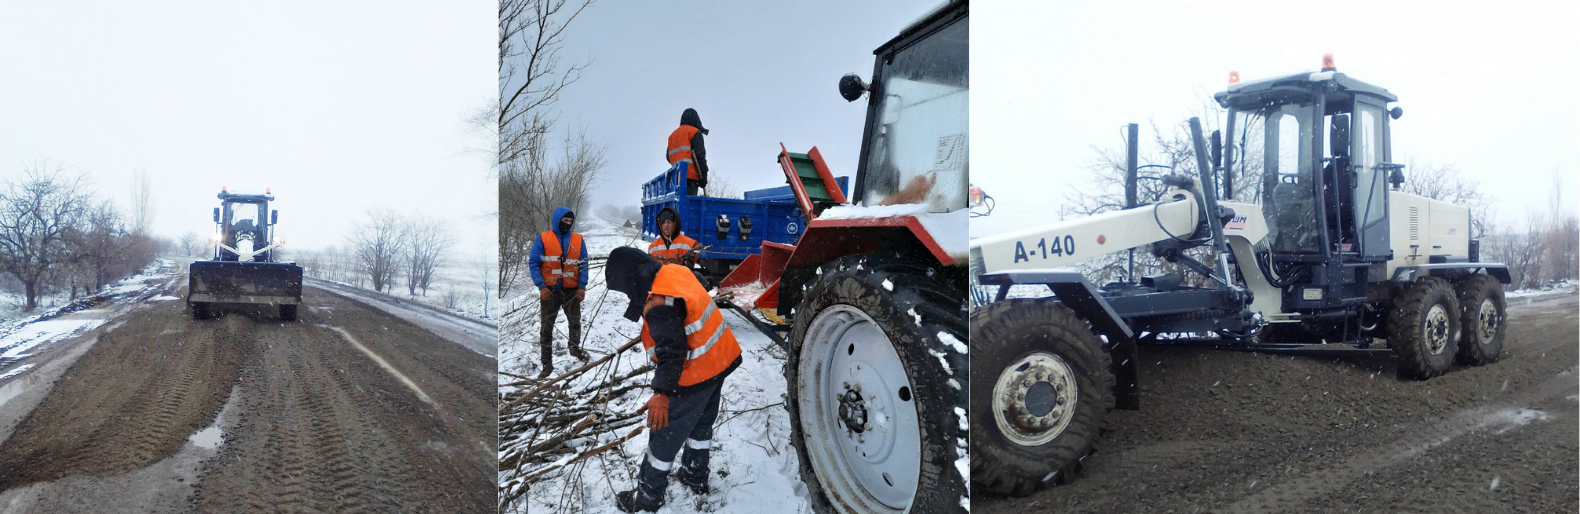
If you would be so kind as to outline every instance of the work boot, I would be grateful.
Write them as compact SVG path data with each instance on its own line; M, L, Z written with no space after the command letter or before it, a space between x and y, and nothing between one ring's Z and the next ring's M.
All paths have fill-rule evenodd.
M690 473L682 471L678 475L679 482L692 491L695 495L706 495L710 492L710 488L707 482L707 477L705 474L700 478L693 478Z
M575 358L582 361L588 361L588 353L581 348L573 346L569 350L570 355Z
M662 504L650 505L644 504L639 501L635 490L617 492L615 497L617 508L624 512L656 512Z
M538 379L544 379L550 376L554 372L552 365L545 365L541 370L537 376Z

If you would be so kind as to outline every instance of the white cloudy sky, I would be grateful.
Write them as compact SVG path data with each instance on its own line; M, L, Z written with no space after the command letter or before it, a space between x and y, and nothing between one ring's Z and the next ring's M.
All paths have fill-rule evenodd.
M493 137L466 124L468 115L496 101L495 4L470 0L463 2L278 2L242 4L230 2L132 2L3 3L0 11L0 178L16 177L27 164L42 159L93 175L100 193L127 206L133 170L147 169L159 207L154 231L172 237L191 230L206 235L221 186L238 193L274 189L281 233L295 248L317 248L340 243L365 208L385 207L446 217L456 226L462 249L473 255L496 239L497 229L484 215L492 210L496 186L482 150L494 146Z
M1150 119L1163 126L1186 119L1203 98L1224 88L1231 69L1248 79L1318 69L1323 53L1334 53L1339 71L1395 92L1405 115L1393 124L1395 160L1453 164L1483 185L1494 198L1499 220L1522 221L1528 205L1546 206L1555 169L1562 175L1566 208L1574 209L1580 173L1580 44L1574 24L1580 17L1580 2L1387 2L1337 1L1306 3L1233 0L1217 2L982 2L974 6L972 49L972 180L999 201L993 216L973 219L972 234L983 235L1047 222L1092 157L1091 144L1122 148L1121 129L1127 122L1141 123L1144 137Z
M837 80L850 71L869 78L873 67L873 50L942 2L889 0L866 2L809 1L796 3L793 9L774 3L709 0L689 2L598 2L575 21L567 37L564 58L592 62L578 83L566 90L558 106L563 126L582 126L609 146L604 178L593 195L592 204L640 205L640 184L668 168L663 156L668 135L678 126L682 110L695 107L711 134L705 138L711 178L723 177L743 190L782 186L785 178L774 161L782 141L792 152L804 152L816 145L836 175L854 177L865 114L865 100L849 104L838 95Z

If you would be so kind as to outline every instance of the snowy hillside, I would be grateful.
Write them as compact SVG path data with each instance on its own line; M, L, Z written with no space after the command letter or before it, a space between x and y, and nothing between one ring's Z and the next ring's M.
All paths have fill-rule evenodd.
M612 500L615 492L632 488L647 441L641 410L651 392L644 387L652 373L643 371L626 380L619 380L646 365L639 345L563 383L550 384L543 389L564 391L563 401L525 414L526 409L512 408L511 402L543 385L537 380L539 317L536 292L506 301L499 340L500 386L503 406L499 478L502 498L516 498L505 506L508 512L618 513ZM734 312L721 311L743 350L743 365L724 382L723 401L713 440L711 494L699 497L671 479L666 506L659 512L810 512L806 488L799 478L798 459L789 444L790 430L784 404L783 351ZM595 216L580 217L576 230L584 234L591 260L590 287L582 307L583 345L594 363L638 337L641 325L621 318L627 298L604 288L602 261L617 246L647 247L637 228L622 228ZM587 365L567 355L567 321L561 312L555 330L555 376ZM568 437L536 421L549 418L580 420L591 426ZM645 431L622 442L618 441L638 430Z

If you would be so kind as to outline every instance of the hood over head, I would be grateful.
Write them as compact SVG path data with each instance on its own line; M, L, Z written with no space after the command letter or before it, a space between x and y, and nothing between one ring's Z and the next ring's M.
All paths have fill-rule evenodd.
M682 125L688 125L698 128L701 133L705 135L709 135L709 130L704 127L700 121L700 117L696 110L692 108L686 108L683 112L680 123Z
M683 228L677 212L673 208L665 207L659 212L656 219L660 237L664 236L662 232L662 224L664 220L669 219L673 220L675 224L675 231L671 238L675 237L682 233Z
M660 263L645 252L635 248L623 246L612 250L605 267L605 280L608 288L626 294L629 301L624 317L633 322L639 320L656 275L661 267Z
M573 218L573 227L575 215L574 211L566 207L557 207L553 212L551 216L551 230L552 230L561 235L569 231L561 231L561 222L564 217L568 215Z

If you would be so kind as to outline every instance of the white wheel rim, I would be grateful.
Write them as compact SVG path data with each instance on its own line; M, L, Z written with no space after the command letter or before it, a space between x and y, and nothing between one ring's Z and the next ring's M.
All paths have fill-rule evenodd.
M870 317L854 306L839 304L822 310L812 322L802 341L798 394L804 441L812 468L831 500L843 510L852 509L858 512L902 512L909 509L918 489L921 463L921 437L912 384L890 340Z
M1441 354L1446 349L1449 339L1449 319L1447 311L1441 304L1431 306L1426 316L1423 326L1423 332L1427 345L1427 350L1434 355Z
M1001 433L1013 443L1023 446L1040 446L1053 440L1063 433L1073 418L1079 392L1073 369L1059 356L1046 352L1035 352L1016 361L1001 372L992 393L993 411L995 422Z
M1479 308L1478 314L1480 342L1484 344L1492 341L1496 335L1501 325L1501 320L1496 305L1492 299L1488 298L1483 300Z

